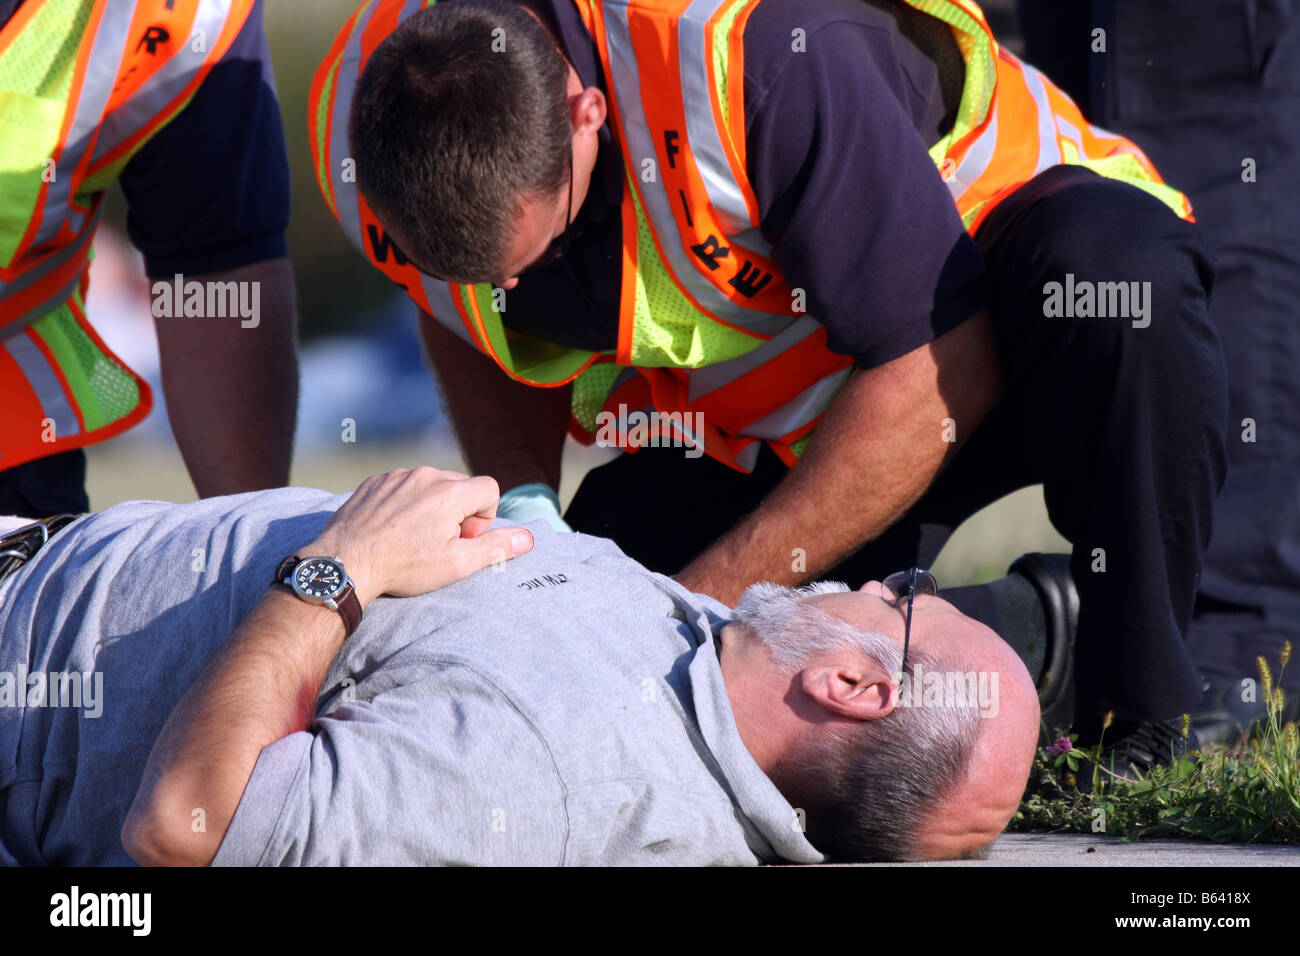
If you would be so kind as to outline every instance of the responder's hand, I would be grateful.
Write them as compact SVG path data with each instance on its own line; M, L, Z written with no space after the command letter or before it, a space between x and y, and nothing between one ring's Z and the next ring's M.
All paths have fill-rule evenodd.
M534 483L513 488L501 497L496 516L522 524L539 519L545 519L556 532L573 532L562 518L558 496L554 489L543 483Z
M496 481L489 477L470 477L425 466L410 470L401 469L367 478L336 512L315 541L297 553L304 555L338 555L355 584L362 605L382 593L400 597L424 594L460 580L489 565L530 551L534 543L531 533L521 528L489 529L500 497Z

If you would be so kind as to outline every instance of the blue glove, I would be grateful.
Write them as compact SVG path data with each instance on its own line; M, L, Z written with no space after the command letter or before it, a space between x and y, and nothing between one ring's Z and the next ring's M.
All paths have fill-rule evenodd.
M543 518L556 532L573 532L561 516L560 504L556 491L544 483L533 483L514 488L502 495L497 508L498 517L522 524Z

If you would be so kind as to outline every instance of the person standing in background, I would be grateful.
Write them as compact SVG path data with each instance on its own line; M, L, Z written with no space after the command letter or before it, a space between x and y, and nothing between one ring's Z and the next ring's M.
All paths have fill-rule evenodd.
M1050 3L1019 0L1027 58L1046 71L1097 122L1136 141L1172 184L1188 195L1218 268L1210 309L1223 343L1229 372L1228 477L1215 507L1213 532L1186 641L1204 679L1206 694L1192 721L1202 742L1229 739L1264 713L1253 691L1259 654L1276 663L1284 641L1300 642L1300 211L1292 194L1300 173L1300 5L1291 0L1054 0ZM1300 689L1300 674L1289 673L1282 683Z
M128 203L127 230L151 278L164 387L172 428L198 495L208 497L288 484L298 387L293 279L284 233L289 217L289 173L260 0L0 0L0 391L7 410L0 428L0 513L37 517L88 510L83 447L114 437L144 419L153 405L150 387L102 343L84 309L91 247L108 186L118 180Z

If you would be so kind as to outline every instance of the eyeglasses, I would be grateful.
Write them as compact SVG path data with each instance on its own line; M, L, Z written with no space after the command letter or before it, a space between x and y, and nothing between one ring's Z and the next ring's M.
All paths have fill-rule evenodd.
M888 576L881 582L884 588L891 594L892 598L881 598L895 608L901 608L904 597L906 598L906 615L904 647L900 670L901 680L907 680L907 660L914 601L916 594L937 595L938 587L935 577L929 572L914 567L908 570L896 572Z

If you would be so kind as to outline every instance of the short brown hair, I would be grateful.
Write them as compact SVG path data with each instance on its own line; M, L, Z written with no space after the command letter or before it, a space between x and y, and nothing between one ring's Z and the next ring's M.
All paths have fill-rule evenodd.
M458 0L428 7L401 23L372 54L355 90L347 129L359 187L376 218L401 241L402 252L424 271L447 280L466 283L488 281L504 266L507 245L525 198L553 196L563 188L568 175L571 132L567 99L568 63L548 29L520 6L500 0Z

